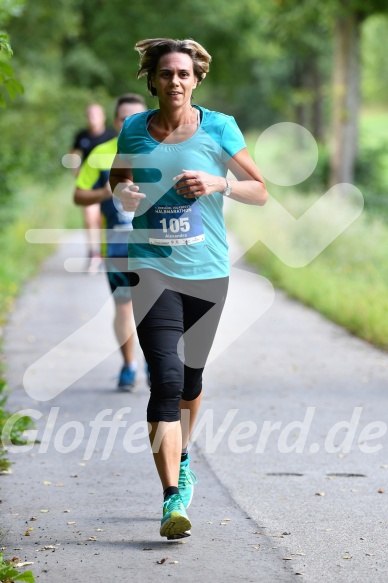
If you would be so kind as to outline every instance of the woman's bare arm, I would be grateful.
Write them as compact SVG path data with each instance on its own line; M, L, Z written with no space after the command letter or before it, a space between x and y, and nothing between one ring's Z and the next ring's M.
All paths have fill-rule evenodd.
M139 187L133 184L133 178L132 169L128 163L124 161L122 156L116 154L110 173L109 182L114 196L120 200L125 211L135 212L140 203L141 199L146 198L145 194L139 193Z

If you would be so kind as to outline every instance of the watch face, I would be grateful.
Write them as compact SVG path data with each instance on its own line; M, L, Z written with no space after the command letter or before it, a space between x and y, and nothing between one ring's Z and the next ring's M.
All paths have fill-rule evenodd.
M227 184L227 185L223 192L221 193L225 196L229 196L231 193L232 189L230 184L228 180L226 178Z

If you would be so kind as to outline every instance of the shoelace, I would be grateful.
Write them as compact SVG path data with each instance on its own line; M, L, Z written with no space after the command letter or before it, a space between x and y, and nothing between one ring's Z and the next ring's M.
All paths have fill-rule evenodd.
M179 494L174 494L171 496L164 502L163 507L163 514L165 515L166 513L171 512L174 510L182 510L183 506L182 500Z
M180 488L184 488L188 485L195 485L198 481L198 480L194 472L187 466L181 466L180 474L179 476L178 487Z

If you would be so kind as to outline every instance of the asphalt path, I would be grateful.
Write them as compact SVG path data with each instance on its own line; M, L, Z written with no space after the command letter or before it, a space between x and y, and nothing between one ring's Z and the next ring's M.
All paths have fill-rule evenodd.
M144 419L148 390L139 349L137 391L131 394L115 391L120 362L112 330L113 307L104 273L93 276L66 271L78 264L83 250L77 235L62 243L19 297L4 332L6 375L10 389L8 408L14 411L28 410L36 419L36 444L11 453L13 474L0 476L3 555L34 563L21 569L31 569L39 582L175 581L262 581L266 583L289 581L385 582L387 577L388 505L387 409L388 355L358 339L297 302L291 300L241 262L234 259L240 254L233 243L230 294L205 376L203 402L191 448L192 466L199 480L189 514L193 524L192 537L170 543L158 536L162 495L145 434Z

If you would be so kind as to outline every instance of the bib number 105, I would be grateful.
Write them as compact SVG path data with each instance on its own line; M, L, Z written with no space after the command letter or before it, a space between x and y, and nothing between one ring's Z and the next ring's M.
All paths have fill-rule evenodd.
M162 229L165 234L169 231L174 234L177 233L182 232L184 233L190 231L190 225L188 217L181 217L179 218L170 218L169 220L165 218L161 219L160 222L162 225Z

